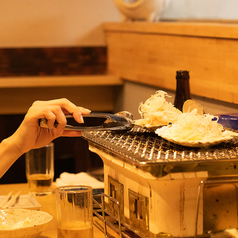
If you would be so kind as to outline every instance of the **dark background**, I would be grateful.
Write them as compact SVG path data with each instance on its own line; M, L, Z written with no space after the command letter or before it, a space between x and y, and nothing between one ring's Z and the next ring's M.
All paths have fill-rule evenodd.
M85 172L90 169L95 168L102 167L103 163L100 157L93 153L88 150L88 142L80 137L75 138L65 137L61 137L54 140L55 174L55 178L58 178L62 172L68 172L72 173ZM26 183L25 168L25 154L17 160L0 180L0 184L15 183ZM20 124L24 117L24 115L2 115L0 118L0 126L1 130L0 137L1 141L7 137L13 134ZM1 163L1 157L0 160Z

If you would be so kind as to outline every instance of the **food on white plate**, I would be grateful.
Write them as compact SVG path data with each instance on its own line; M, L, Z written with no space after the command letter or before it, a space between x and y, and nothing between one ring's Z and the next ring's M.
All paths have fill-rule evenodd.
M32 224L30 223L32 222L29 217L27 217L23 220L19 221L14 224L8 224L7 222L0 224L0 228L1 230L5 229L5 230L22 228L25 227L27 227Z
M171 121L172 124L182 112L173 106L170 102L166 101L165 97L169 97L169 95L165 92L161 90L159 90L153 95L143 103L140 103L139 108L139 112L141 116L141 119L135 120L135 125L143 126L148 128L153 127L159 127L164 125L168 125Z
M183 113L178 116L173 124L166 126L161 127L163 128L159 128L154 132L163 138L174 143L186 146L195 147L208 146L220 143L227 140L231 140L233 138L238 136L238 133L228 130L224 130L223 126L217 122L218 118L215 116L207 114L202 115L198 114L196 109L189 113Z
M23 209L6 209L4 210L0 210L0 237L13 238L30 238L37 237L41 234L40 233L44 231L53 218L50 214L46 213L47 212L33 210Z

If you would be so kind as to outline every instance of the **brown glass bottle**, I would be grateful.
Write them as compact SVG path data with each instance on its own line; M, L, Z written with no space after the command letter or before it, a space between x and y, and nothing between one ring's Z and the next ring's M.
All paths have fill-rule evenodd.
M176 71L176 82L177 80L176 87L176 91L174 105L177 108L182 111L183 105L186 100L191 99L190 90L190 86L189 81L190 77L189 75L189 71L179 70L181 71Z

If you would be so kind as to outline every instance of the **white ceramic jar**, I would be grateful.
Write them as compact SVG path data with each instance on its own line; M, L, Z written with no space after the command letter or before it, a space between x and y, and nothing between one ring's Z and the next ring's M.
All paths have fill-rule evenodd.
M167 6L169 4L170 0L114 0L114 3L121 13L124 21L131 20L139 20L154 21L158 21L162 12Z

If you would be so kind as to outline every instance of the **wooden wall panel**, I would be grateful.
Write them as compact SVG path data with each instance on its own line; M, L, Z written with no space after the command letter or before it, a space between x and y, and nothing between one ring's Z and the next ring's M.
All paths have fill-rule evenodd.
M175 32L173 34L167 23L168 31L164 28L164 23L159 24L147 23L148 28L145 27L145 23L140 24L136 23L133 29L133 23L107 23L105 28L108 50L108 72L132 81L174 90L176 86L175 77L176 70L189 70L191 78L190 81L191 93L197 95L238 104L238 79L237 81L238 69L237 65L238 59L238 24L226 29L226 24L218 25L220 24L209 25L210 31L206 24L190 24L186 27L182 24L178 23L176 29L176 23L170 23ZM196 37L196 28L198 33ZM205 26L204 30L201 29Z

